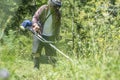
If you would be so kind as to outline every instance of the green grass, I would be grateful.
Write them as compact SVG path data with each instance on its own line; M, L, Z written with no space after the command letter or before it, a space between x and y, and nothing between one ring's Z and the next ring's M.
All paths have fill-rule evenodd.
M79 47L79 45L74 46L77 47L82 50L78 51L72 50L71 47L72 44L69 44L69 41L67 42L66 43L64 37L57 45L57 47L68 55L72 58L74 62L72 63L67 59L60 54L58 54L57 58L57 62L55 67L51 66L53 65L51 64L44 63L40 64L40 68L39 70L35 70L33 67L33 62L31 59L31 46L32 40L25 36L18 36L17 39L9 39L11 38L15 38L11 36L13 35L12 33L10 38L8 35L8 38L6 37L3 44L1 44L0 49L0 68L7 68L10 74L9 80L119 80L120 78L120 56L119 51L120 53L119 46L119 38L114 40L112 40L116 37L109 38L106 36L105 38L101 38L98 36L94 36L98 38L93 38L95 42L93 45L93 41L90 37L90 40L88 40L89 45L87 46L86 44L87 42L82 42L82 47ZM118 34L116 33L112 34L113 35ZM79 54L79 57L77 57L77 54Z
M0 68L5 68L9 70L10 76L10 80L119 80L120 78L120 69L119 54L98 54L92 55L88 57L81 57L78 59L73 58L74 63L69 62L67 59L59 55L58 56L57 58L58 60L55 67L54 67L50 64L41 64L39 70L35 70L33 67L33 62L28 58L31 56L27 56L23 58L19 56L10 55L1 53L0 58ZM23 56L22 54L21 56Z
M88 2L87 4L83 5L79 4L79 0L76 0L75 9L74 23L72 26L72 21L71 10L68 9L72 7L68 5L69 1L65 1L65 3L63 6L63 14L60 36L61 34L62 38L57 44L57 47L67 55L68 55L72 58L74 62L72 63L64 57L62 55L58 54L57 58L57 62L55 67L52 66L52 64L48 64L44 63L40 64L40 69L36 71L33 67L33 62L31 59L31 52L32 40L31 33L27 32L28 33L24 32L23 33L16 29L15 31L8 29L14 29L15 25L14 23L14 26L6 26L9 27L6 31L8 30L8 34L4 34L1 41L0 42L0 69L4 68L8 70L10 74L9 80L120 80L120 12L118 9L117 13L118 13L116 17L112 17L114 16L108 14L107 7L109 4L109 2L102 0L100 1L98 0L94 2L93 0L89 1ZM74 26L74 45L74 49L72 49L73 44L72 39L72 29ZM3 15L6 12L3 12L2 15L3 17L6 15ZM79 31L77 31L78 27L80 27ZM5 24L1 26L7 25L7 24L2 23ZM103 8L102 7L102 6L107 6ZM116 3L119 5L119 2ZM2 17L0 20L2 21Z

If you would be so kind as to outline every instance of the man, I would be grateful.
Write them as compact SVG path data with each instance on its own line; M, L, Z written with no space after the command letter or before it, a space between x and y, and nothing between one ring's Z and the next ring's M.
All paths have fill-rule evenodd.
M48 5L44 5L39 8L35 13L32 20L33 27L33 31L34 30L39 33L42 37L48 41L55 41L58 36L60 28L61 20L61 15L59 9L61 6L61 1L59 0L48 0ZM34 36L33 37L33 43L32 54L34 62L34 68L38 68L39 70L39 63L40 65L39 61L43 46L45 49L45 53L48 57L49 58L51 59L52 57L50 56L54 56L56 55L56 51L49 45L50 44L44 43L39 40Z

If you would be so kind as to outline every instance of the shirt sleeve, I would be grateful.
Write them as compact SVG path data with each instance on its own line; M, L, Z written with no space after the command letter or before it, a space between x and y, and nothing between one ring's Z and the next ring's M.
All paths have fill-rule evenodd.
M42 14L43 10L47 8L47 5L44 5L40 7L35 13L32 19L32 23L37 23L39 20L39 16Z

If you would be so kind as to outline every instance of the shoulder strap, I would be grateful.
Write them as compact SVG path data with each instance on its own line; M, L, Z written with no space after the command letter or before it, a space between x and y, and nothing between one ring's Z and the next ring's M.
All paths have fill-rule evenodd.
M50 14L44 19L42 23L46 23L45 22L49 17L52 13L48 13Z

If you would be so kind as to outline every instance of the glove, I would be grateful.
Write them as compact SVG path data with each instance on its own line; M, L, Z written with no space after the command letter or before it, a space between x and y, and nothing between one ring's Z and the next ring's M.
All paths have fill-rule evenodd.
M36 23L35 22L32 26L33 30L40 34L41 34L41 30L39 25Z

